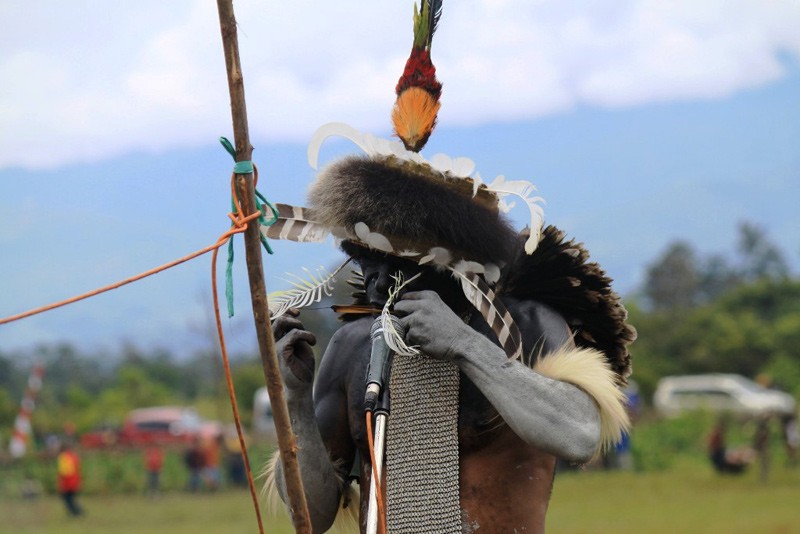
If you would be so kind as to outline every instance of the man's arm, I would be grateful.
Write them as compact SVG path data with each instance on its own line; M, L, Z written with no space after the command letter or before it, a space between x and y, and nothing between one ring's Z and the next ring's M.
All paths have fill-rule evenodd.
M329 529L338 511L342 490L342 480L331 460L317 422L317 416L328 417L327 411L345 405L344 395L335 389L321 387L318 393L318 411L323 412L316 415L312 389L314 374L314 359L311 347L316 341L313 334L303 329L303 325L296 317L296 311L277 319L273 325L276 340L276 348L283 378L287 403L293 428L297 439L299 465L314 532L323 532ZM275 481L282 500L286 502L286 489L281 462L275 464ZM347 425L346 418L332 424Z
M597 450L600 440L600 413L597 405L591 396L571 383L547 378L517 361L509 361L502 349L466 324L432 291L421 291L407 294L395 306L395 311L406 315L402 320L407 329L406 340L409 345L418 345L422 352L432 357L453 361L466 374L488 399L513 431L526 442L572 462L587 462ZM549 329L559 328L548 334L558 339L565 338L566 323L552 311L546 320ZM543 339L543 346L546 350L549 344Z

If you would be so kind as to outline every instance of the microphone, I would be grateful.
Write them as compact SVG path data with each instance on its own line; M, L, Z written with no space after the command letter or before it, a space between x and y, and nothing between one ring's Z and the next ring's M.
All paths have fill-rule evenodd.
M384 388L388 383L393 353L392 349L387 345L384 336L384 331L380 316L372 324L370 333L372 342L370 359L366 381L366 391L364 403L365 411L374 411L379 397ZM397 330L401 328L399 321L396 317L391 316L391 320Z

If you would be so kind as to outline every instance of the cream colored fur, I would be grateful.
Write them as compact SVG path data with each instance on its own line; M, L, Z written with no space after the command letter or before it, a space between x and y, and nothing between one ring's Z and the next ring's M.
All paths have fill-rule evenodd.
M615 379L616 375L611 369L602 353L596 350L565 345L560 349L540 359L533 368L536 372L553 379L570 383L582 389L593 398L600 410L601 422L601 439L596 455L618 443L622 438L622 434L630 428L630 420L625 406L626 402L625 394L618 386Z
M359 531L359 509L360 497L359 490L352 484L347 484L343 492L339 510L333 525L329 532L350 533ZM282 513L288 515L288 510L282 500L278 491L275 474L277 464L280 460L280 452L276 450L266 464L259 478L263 478L262 497L266 505L266 511L268 516L276 516ZM344 503L348 503L345 508Z

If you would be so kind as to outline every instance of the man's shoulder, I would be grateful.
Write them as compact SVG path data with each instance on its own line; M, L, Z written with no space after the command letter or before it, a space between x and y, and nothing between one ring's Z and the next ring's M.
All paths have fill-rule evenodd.
M557 310L542 302L532 299L524 299L503 295L503 301L513 318L523 337L523 345L528 352L533 349L536 354L541 350L546 353L556 349L569 341L570 337L570 331L567 321Z
M524 298L520 298L508 295L503 295L502 300L505 305L517 322L521 323L520 326L525 325L534 325L553 322L566 323L562 315L552 307L545 303L534 299Z

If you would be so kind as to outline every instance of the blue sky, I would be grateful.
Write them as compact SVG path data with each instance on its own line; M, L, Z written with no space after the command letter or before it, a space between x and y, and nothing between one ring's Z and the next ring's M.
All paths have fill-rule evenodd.
M738 222L746 219L762 226L785 251L796 270L800 253L800 149L800 7L794 2L709 2L599 2L587 9L579 2L458 2L447 7L432 52L445 88L439 126L424 153L472 157L484 179L499 175L535 182L546 201L544 217L584 243L616 280L618 290L627 295L640 286L645 267L674 239L687 239L704 252L732 252ZM0 17L12 27L0 39L0 314L9 315L125 278L208 245L227 227L230 158L215 141L231 129L221 49L213 2L183 1L115 5L86 1L60 8L49 2L3 2ZM301 204L314 174L306 163L305 144L317 126L333 120L348 122L362 130L386 136L393 88L409 47L411 2L335 4L236 2L255 161L261 170L260 190L272 200ZM125 342L186 352L208 344L210 255L157 276L76 305L0 327L0 352L63 340L99 352ZM281 289L283 272L333 263L339 255L332 245L278 244L266 263L268 289ZM254 344L242 251L239 246L236 268L237 316L225 324L234 351L250 350ZM322 155L326 160L356 148L333 142ZM24 28L34 21L41 26L34 39ZM525 213L511 214L521 226Z

